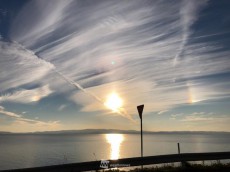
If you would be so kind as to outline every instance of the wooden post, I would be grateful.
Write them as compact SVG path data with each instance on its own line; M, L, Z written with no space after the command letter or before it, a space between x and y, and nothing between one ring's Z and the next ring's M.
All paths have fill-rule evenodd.
M181 144L177 143L178 149L178 154L180 154L180 145Z
M186 166L186 162L185 161L181 161L181 166L184 167ZM181 144L177 143L178 149L178 154L180 154L180 145Z

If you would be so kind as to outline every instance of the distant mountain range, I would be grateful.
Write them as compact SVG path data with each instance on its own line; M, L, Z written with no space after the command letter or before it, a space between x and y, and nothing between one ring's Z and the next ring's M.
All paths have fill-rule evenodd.
M140 134L140 131L132 130L127 130L109 129L84 129L82 130L69 130L51 131L34 132L30 132L18 133L8 132L0 131L1 136L2 135L7 134L108 134L112 133L129 134ZM219 134L230 134L230 132L224 132L206 131L143 131L144 134Z

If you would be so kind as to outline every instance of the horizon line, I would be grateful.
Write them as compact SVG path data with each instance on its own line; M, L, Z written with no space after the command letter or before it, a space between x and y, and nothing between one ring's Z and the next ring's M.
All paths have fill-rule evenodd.
M119 134L119 132L122 134L139 134L140 131L138 130L132 130L114 129L71 129L69 130L58 130L42 131L24 132L18 132L4 131L0 131L0 134L47 134L74 134L74 132L77 134L109 134L109 131L111 134L115 134L115 133ZM144 131L142 132L146 134L157 133L229 133L230 135L230 131L201 131L181 130L179 131Z

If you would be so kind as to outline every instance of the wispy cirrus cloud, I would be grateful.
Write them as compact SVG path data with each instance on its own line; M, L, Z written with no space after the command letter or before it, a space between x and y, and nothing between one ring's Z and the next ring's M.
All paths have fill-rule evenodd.
M69 105L63 104L60 106L59 106L58 110L61 111L62 111Z
M218 116L202 113L193 113L189 115L184 116L186 117L180 120L186 122L209 122L211 121L216 123L219 122L225 122L230 120L230 118L227 116Z
M163 111L159 111L158 114L160 115L166 113L164 112L168 112L168 110L161 110Z
M87 9L79 13L70 9L76 8L81 9L81 4L70 3L72 6L63 6L63 9L68 8L70 12L66 14L67 21L53 20L56 30L52 30L54 35L61 27L66 33L63 37L58 37L53 41L41 46L37 46L33 51L38 51L40 56L46 60L51 61L63 75L75 81L98 97L103 99L106 95L100 91L104 89L110 91L115 87L128 103L126 108L130 110L130 114L135 112L128 107L134 106L140 102L144 102L151 107L147 112L158 111L174 107L178 105L197 102L194 97L200 95L199 100L206 100L212 97L213 85L200 84L199 89L193 84L188 84L187 80L193 80L194 77L200 77L228 71L227 63L226 63L229 51L218 52L219 47L215 45L204 42L194 43L188 43L187 41L192 32L191 26L199 19L199 13L206 4L206 1L181 1L181 3L174 3L166 1L164 3L147 1L141 4L132 2L127 3L125 2L116 3L107 1L96 5L89 4ZM84 109L94 111L105 108L93 101L89 105L83 103ZM180 60L180 64L175 67L171 62L179 57L183 50L184 58ZM71 23L71 29L75 30L77 27L78 32L72 32L63 27L64 23ZM50 34L49 29L44 30L43 35ZM207 90L204 95L201 91L205 85ZM218 97L223 90L219 90L214 97ZM212 60L207 63L207 58ZM27 18L21 16L21 20ZM87 15L90 10L91 16ZM20 42L26 44L25 40ZM221 55L223 58L216 58ZM213 54L213 50L218 51ZM122 8L116 8L121 6L122 3ZM110 10L114 12L110 14ZM19 16L16 20L20 20ZM84 21L80 20L84 17Z
M7 117L14 119L16 121L21 121L32 124L45 125L52 125L57 124L60 122L58 121L54 121L44 122L36 119L32 119L26 118L19 114L5 110L6 109L2 108L0 110L0 114L1 114Z
M48 85L53 92L64 94L72 101L81 106L80 111L108 113L102 102L106 99L107 94L116 91L124 100L124 107L128 114L136 114L136 105L145 103L145 112L150 114L154 112L162 113L166 109L170 109L188 104L192 104L229 97L229 84L227 75L220 75L225 78L216 82L217 75L229 72L229 49L220 44L226 31L204 35L199 35L199 28L192 26L199 22L201 14L208 5L207 1L163 1L143 1L106 1L100 2L70 1L52 1L48 2L42 1L29 2L14 20L10 32L10 38L25 46L4 43L2 50L6 52L4 56L4 65L0 66L1 70L14 69L7 74L1 72L0 77L1 81L0 86L2 92L7 92L12 89L38 82L41 86ZM68 88L63 93L63 89L69 83L59 82L60 78L52 73L48 63L43 62L39 65L31 65L33 60L39 62L39 57L53 64L60 73L72 83L77 82L76 90ZM211 37L216 37L215 41L208 41ZM86 92L95 95L90 97ZM28 61L23 59L29 55ZM55 4L55 11L53 8L52 4ZM26 48L32 50L27 52ZM197 33L195 38L193 33ZM50 96L46 94L42 97Z
M19 42L23 42L25 44L23 45L31 46L43 40L45 36L47 36L52 33L56 28L57 30L57 25L55 25L59 22L62 22L65 11L67 7L71 4L72 0L60 1L62 0L52 0L48 2L44 0L34 0L36 1L31 1L26 4L20 11L18 15L16 17L12 24L11 31L11 36L16 40ZM17 27L17 29L13 28ZM27 14L29 13L30 15Z
M12 93L8 93L0 96L0 102L4 102L5 101L9 102L26 103L24 104L30 103L37 102L43 98L49 96L52 92L49 87L48 85L44 85L44 86L33 89L27 90L24 89L16 91Z
M26 49L20 45L16 43L9 43L1 41L0 42L0 66L1 70L0 77L0 92L3 93L7 91L8 90L17 88L23 86L27 84L42 84L42 79L49 74L53 67L51 64L38 59L36 55L33 52Z
M215 123L221 122L225 122L230 120L230 118L226 115L218 115L214 113L210 112L192 112L194 113L186 114L188 113L183 113L173 114L171 115L171 119L178 120L182 122L190 122L194 123L199 122L197 123L201 122L203 123L210 122L217 122Z
M5 115L9 117L21 118L21 115L19 115L15 113L7 111L2 107L0 110L0 113Z

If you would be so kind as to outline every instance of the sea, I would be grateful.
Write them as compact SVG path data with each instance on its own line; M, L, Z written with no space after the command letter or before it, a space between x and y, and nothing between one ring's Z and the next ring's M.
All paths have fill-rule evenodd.
M116 133L118 134L0 134L0 170L24 168L44 166L63 164L70 163L91 161L100 160L118 159L120 158L139 157L141 154L141 139L139 134L122 134ZM144 134L143 139L143 151L144 156L149 156L171 154L178 154L178 148L177 143L180 143L180 153L187 153L210 152L219 152L230 151L230 133L154 133L152 134Z

